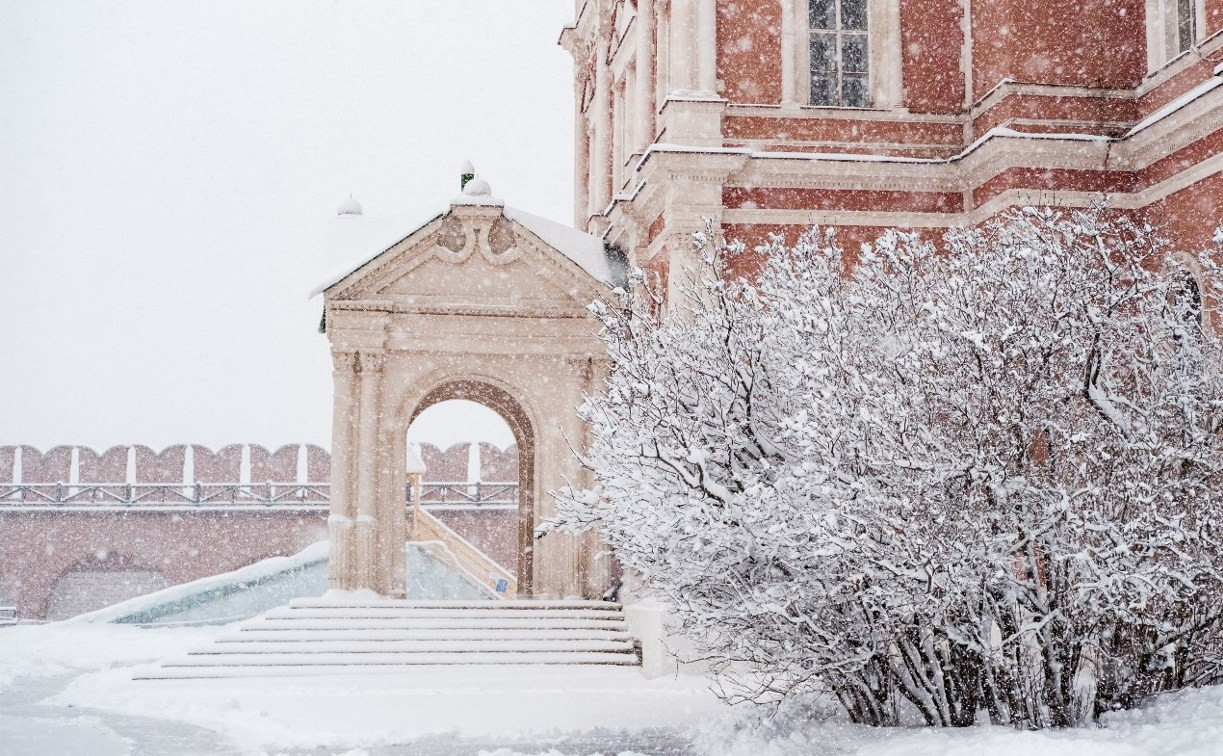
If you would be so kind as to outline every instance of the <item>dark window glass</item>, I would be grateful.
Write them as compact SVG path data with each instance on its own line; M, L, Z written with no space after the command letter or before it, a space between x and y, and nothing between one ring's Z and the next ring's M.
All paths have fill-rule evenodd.
M858 34L851 35L847 34L842 36L842 69L847 73L868 73L868 45L866 35Z
M821 72L835 72L837 68L836 53L835 47L836 35L830 34L816 33L812 35L810 57L810 68L813 74Z
M835 0L809 0L809 25L811 29L821 29L830 30L836 28L835 19Z
M1201 290L1195 276L1191 273L1186 272L1179 290L1175 292L1173 303L1177 313L1183 322L1194 330L1200 329L1203 321L1203 304Z
M810 104L815 105L830 105L837 104L834 102L835 88L834 83L829 77L813 75L811 81L811 93Z
M1194 44L1196 22L1195 11L1192 0L1178 0L1177 6L1178 22L1178 53L1188 50Z
M867 107L869 103L869 94L868 77L864 75L845 75L842 80L842 105L848 107Z
M867 26L867 0L840 0L841 10L841 28L849 30L865 30Z

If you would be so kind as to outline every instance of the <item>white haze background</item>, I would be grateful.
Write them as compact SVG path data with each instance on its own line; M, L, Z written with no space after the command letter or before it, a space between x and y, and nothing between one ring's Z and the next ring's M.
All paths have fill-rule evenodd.
M321 226L350 192L371 215L440 207L457 192L459 166L469 157L501 198L561 223L572 221L572 60L556 43L562 26L573 20L573 0L202 0L167 2L124 0L0 0L0 360L0 444L145 444L330 443L331 370L326 338L316 332L322 301L306 299L317 278Z

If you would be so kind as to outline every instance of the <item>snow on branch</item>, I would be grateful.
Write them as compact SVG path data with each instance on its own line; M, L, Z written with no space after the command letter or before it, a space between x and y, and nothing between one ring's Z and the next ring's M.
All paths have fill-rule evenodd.
M1223 603L1223 357L1218 339L1187 328L1178 279L1158 273L1168 252L1155 233L1100 209L1076 212L1024 208L978 228L952 230L936 243L892 230L851 259L828 234L811 231L790 248L777 238L755 252L762 264L752 281L724 276L723 261L742 248L715 246L716 233L701 234L700 268L667 318L639 274L618 308L596 308L613 367L603 391L582 405L593 439L581 454L597 485L558 492L558 516L549 527L594 530L670 609L701 657L715 662L723 688L757 703L812 693L831 694L856 721L891 725L914 713L933 725L970 725L985 711L991 721L1029 728L1078 724L1161 691L1223 679L1220 607ZM1200 270L1218 272L1204 256Z

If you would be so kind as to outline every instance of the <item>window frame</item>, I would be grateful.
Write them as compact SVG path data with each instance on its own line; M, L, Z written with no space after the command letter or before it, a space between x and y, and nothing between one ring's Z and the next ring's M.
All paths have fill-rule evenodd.
M1206 10L1204 0L1145 0L1148 74L1157 71L1196 47L1203 39L1206 26ZM1189 38L1187 44L1180 37L1180 30L1186 21L1182 14L1184 5L1188 5Z
M817 107L871 108L873 101L870 54L873 50L870 37L871 26L868 0L807 0L808 19L805 23L807 34L805 49L807 53L807 93L806 104ZM816 77L816 40L824 40L825 58L831 65L821 70L819 78L828 83L823 101L816 101L815 81ZM814 26L810 20L810 9L817 2L828 7L832 17L828 26ZM854 40L859 40L866 47L858 67L851 70L847 64L847 51ZM861 28L846 25L846 3L859 3L862 11ZM864 84L856 94L862 97L862 101L851 100L849 83L864 80Z
M1177 252L1172 254L1166 259L1160 274L1174 283L1178 281L1189 284L1174 292L1178 295L1191 289L1196 306L1195 320L1192 324L1195 328L1195 337L1206 338L1214 333L1215 319L1210 307L1208 296L1207 278L1198 260L1188 253ZM1169 300L1170 305L1177 304ZM1191 323L1187 320L1186 325Z
M809 25L809 11L811 0L782 0L783 17L782 42L782 104L789 107L829 108L847 110L881 110L898 108L902 101L901 46L900 36L900 0L866 0L867 28L867 105L811 104L811 40L813 35ZM838 78L845 74L838 72Z

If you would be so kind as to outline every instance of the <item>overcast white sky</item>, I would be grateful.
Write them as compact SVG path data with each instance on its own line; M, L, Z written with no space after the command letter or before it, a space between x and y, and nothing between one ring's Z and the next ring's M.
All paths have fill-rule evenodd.
M0 0L0 444L146 444L330 442L330 361L325 337L317 333L321 302L306 300L316 278L320 228L350 192L370 214L409 212L444 204L457 191L458 167L468 157L506 202L561 222L572 221L572 63L555 41L574 13L574 0Z

